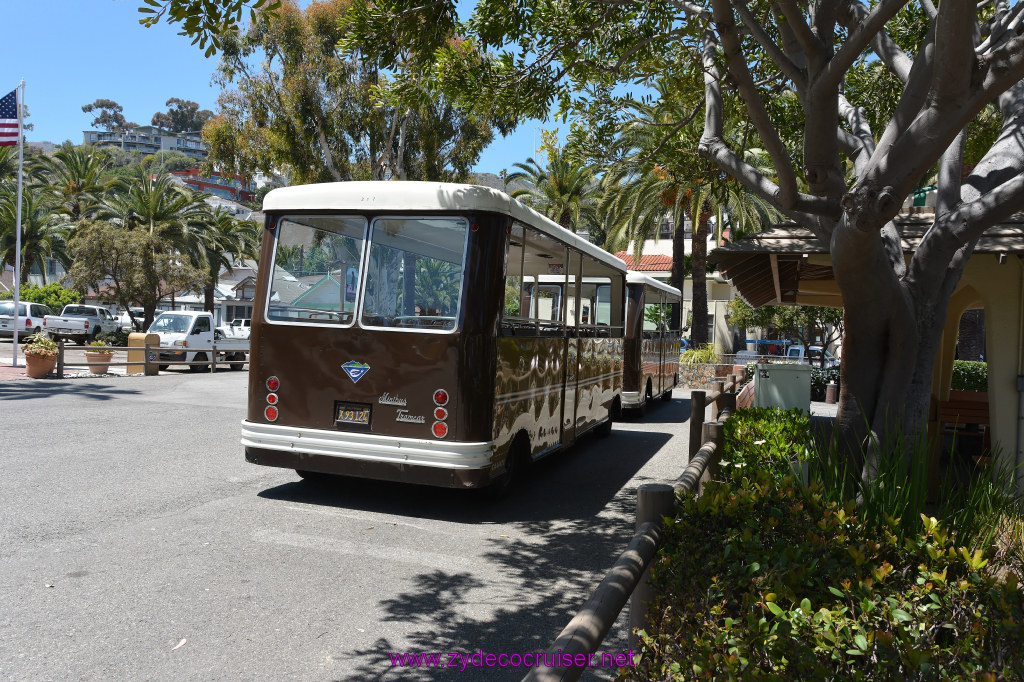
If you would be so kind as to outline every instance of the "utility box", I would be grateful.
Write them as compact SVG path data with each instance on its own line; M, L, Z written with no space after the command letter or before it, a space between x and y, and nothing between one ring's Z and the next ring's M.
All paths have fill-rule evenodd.
M131 333L129 336L127 358L128 363L147 361L146 346L149 346L148 365L130 364L126 366L126 373L131 375L144 373L148 376L157 375L159 371L159 364L160 338L158 334L146 333Z
M811 379L812 369L809 365L791 364L757 364L754 392L754 407L775 407L783 409L799 408L805 412L810 413Z

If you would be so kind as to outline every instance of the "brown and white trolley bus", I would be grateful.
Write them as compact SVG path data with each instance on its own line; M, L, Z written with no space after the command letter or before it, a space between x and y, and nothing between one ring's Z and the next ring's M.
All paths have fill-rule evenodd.
M646 275L630 271L627 277L626 337L625 335L622 404L624 408L643 411L658 396L667 401L671 399L672 391L678 382L681 330L681 294L679 290Z
M252 323L248 411L241 438L249 463L297 469L300 475L334 474L453 487L505 486L529 462L566 447L588 430L607 431L621 406L625 263L500 192L480 186L411 182L346 182L275 189L264 198L266 221Z

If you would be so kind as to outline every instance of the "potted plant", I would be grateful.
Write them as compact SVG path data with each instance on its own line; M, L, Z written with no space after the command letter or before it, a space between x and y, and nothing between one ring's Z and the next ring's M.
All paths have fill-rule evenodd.
M107 373L114 351L106 348L106 342L95 340L85 350L86 359L90 372L94 374L103 374Z
M52 372L57 364L58 354L57 344L46 336L38 332L27 337L21 348L24 354L26 363L26 374L33 378L43 378Z

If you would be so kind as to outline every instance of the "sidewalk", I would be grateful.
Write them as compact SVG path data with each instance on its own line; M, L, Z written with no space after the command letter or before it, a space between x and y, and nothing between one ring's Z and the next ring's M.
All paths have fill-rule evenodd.
M89 370L87 365L66 365L64 369L64 379L68 379L88 377L99 377L122 376L126 375L125 367L110 367L107 374L92 374ZM25 374L25 368L24 357L19 357L19 367L13 367L9 358L0 358L0 382L22 380L33 380ZM58 378L55 372L41 380L54 380Z

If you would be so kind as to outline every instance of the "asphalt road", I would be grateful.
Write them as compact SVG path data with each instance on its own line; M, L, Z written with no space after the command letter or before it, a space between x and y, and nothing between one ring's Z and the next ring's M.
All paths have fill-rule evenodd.
M367 481L345 482L326 487L300 481L292 471L246 465L238 442L248 373L189 374L182 372L157 377L0 381L0 614L0 680L114 679L205 680L519 680L526 669L473 668L429 670L391 667L390 652L542 652L581 605L630 538L637 484L678 476L685 464L686 399L660 404L639 422L617 426L609 439L587 438L572 450L535 466L528 484L511 499L492 503L478 494ZM601 650L612 653L625 651L625 613Z

